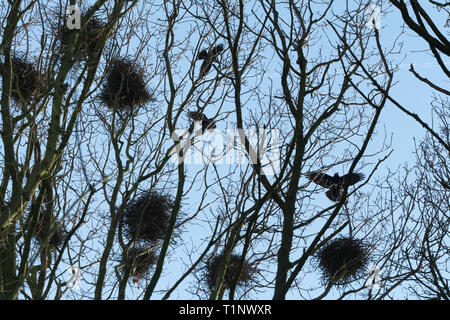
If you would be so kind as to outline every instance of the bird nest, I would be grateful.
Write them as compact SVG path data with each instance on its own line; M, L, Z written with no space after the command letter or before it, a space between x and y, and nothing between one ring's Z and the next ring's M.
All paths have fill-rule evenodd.
M155 252L153 248L133 247L128 250L128 255L122 255L122 264L123 264L130 269L130 276L138 279L146 278L152 266L156 264L158 260L158 256Z
M39 73L35 69L33 64L28 62L23 58L15 56L11 58L12 66L12 78L11 97L17 102L25 100L27 101L32 98L32 97L38 89L40 84L40 77Z
M152 191L145 193L127 205L123 215L123 221L125 229L129 237L133 240L139 240L148 241L154 243L164 239L169 223L169 221L173 204L169 196L160 194L156 192Z
M37 240L40 244L46 243L50 249L54 249L61 246L65 240L66 234L62 226L49 214L41 211L41 216L40 214L39 220L36 227L35 236Z
M241 270L239 269L241 261L241 256L232 254L230 257L224 276L222 286L226 289L230 288L236 281L236 286L240 286L247 285L253 280L253 276L255 272L255 269L249 262L245 261L244 262ZM214 287L218 276L219 269L219 265L221 261L224 257L224 253L223 253L212 258L207 262L205 267L206 275L206 281L209 288L211 291Z
M92 17L87 21L86 13L81 15L81 31L74 29L69 29L66 24L66 20L64 20L64 25L59 27L58 33L58 37L62 51L65 51L69 43L70 36L74 33L79 31L78 39L75 45L74 56L75 61L86 59L90 56L95 56L101 49L97 46L104 35L105 31L105 23L96 17Z
M368 261L369 254L367 245L360 240L351 238L342 237L337 239L332 240L321 248L317 254L317 258L319 262L319 266L323 273L323 277L328 283L345 284L349 281L357 277L364 271Z
M143 105L150 101L154 101L153 97L146 87L145 77L143 70L134 63L127 59L120 58L113 61L110 69L107 75L105 83L102 90L100 98L103 103L111 109L116 110L131 110L137 106Z

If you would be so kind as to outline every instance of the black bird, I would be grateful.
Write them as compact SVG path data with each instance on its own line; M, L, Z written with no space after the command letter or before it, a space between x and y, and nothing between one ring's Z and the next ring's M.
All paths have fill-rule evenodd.
M201 50L198 55L197 59L200 60L204 60L201 66L200 71L200 77L202 77L207 73L209 72L213 63L213 62L217 62L217 58L220 53L224 50L224 46L222 44L218 44L210 49L209 52L205 49Z
M214 120L213 119L209 119L202 113L198 111L189 111L188 116L195 121L201 121L202 125L202 133L206 132L204 131L207 130L212 130L216 128L216 124Z
M337 173L333 176L318 172L311 172L306 174L309 180L321 186L330 189L326 192L326 196L332 201L338 202L342 194L344 184L353 185L364 179L364 175L360 173L355 173L347 174L341 177Z

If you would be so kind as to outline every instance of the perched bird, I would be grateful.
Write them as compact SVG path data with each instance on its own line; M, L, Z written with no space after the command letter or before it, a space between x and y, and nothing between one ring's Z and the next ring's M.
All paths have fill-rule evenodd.
M208 119L203 113L196 111L189 111L188 116L195 121L201 121L202 125L202 131L204 134L205 130L212 130L216 128L216 124L214 120L212 119Z
M339 201L343 191L343 185L346 184L351 185L355 184L364 179L364 175L360 173L355 173L347 174L341 177L337 173L333 176L318 172L311 172L306 174L309 180L325 188L330 189L326 192L326 196L331 200L336 202Z
M218 44L210 49L209 51L205 49L201 50L198 55L197 59L200 60L204 60L201 66L200 71L200 77L202 77L207 73L209 72L213 63L213 62L217 62L217 58L220 53L224 50L224 46L222 44Z

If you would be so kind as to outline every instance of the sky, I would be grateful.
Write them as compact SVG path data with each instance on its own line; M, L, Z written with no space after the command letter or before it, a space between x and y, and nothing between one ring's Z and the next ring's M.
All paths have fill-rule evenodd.
M428 86L417 80L409 70L410 63L414 64L415 70L422 75L445 86L445 78L431 55L423 51L426 46L424 41L415 35L412 31L408 30L398 39L402 26L401 16L395 9L385 10L387 2L382 2L380 39L384 48L390 48L394 42L402 42L403 48L400 54L390 56L393 63L400 66L394 76L395 85L391 91L393 97L409 110L418 114L424 120L430 124L431 116L430 104L432 100L432 92ZM371 143L369 149L379 147L384 138L384 130L387 136L392 138L392 154L380 170L393 169L406 164L413 165L416 159L413 153L415 149L415 141L419 142L424 136L425 131L416 121L403 113L388 101L380 120L380 124L377 128L378 134ZM171 299L191 299L192 295L184 291L189 285L189 281L179 286L179 290L171 296ZM181 269L175 260L173 264L169 265L165 277L161 279L161 285L172 278ZM250 295L256 299L272 299L273 290L263 290L256 295ZM447 18L444 14L436 17L435 23L444 26ZM288 299L296 299L298 296L294 290L287 295ZM335 290L326 299L332 299L339 296ZM317 281L317 277L314 275L304 280L313 282ZM336 6L344 5L344 1L336 1ZM404 292L399 288L398 293L399 297L403 296ZM201 226L194 229L201 233ZM317 289L316 296L320 293L322 289ZM347 298L352 300L352 295Z
M415 68L421 75L438 82L444 86L449 86L433 57L423 50L426 46L424 41L408 30L399 38L402 22L400 14L394 9L386 11L386 0L381 4L380 35L381 41L384 48L389 48L396 40L403 43L402 53L391 56L393 62L399 65L399 69L394 76L395 85L391 92L392 96L411 111L415 112L423 119L430 124L431 116L430 104L432 100L432 92L429 87L419 81L407 70L412 62ZM425 131L416 121L404 114L388 101L382 114L378 128L378 134L369 147L376 149L383 141L385 132L388 137L392 136L392 148L393 152L389 159L384 164L381 170L392 169L407 163L411 166L415 160L413 153L415 148L414 142L423 138ZM156 290L163 289L172 285L187 268L177 257L182 256L186 260L185 247L177 246L170 254L162 276ZM198 246L204 235L210 233L208 224L194 223L183 231L184 242L189 250L192 246ZM195 279L188 277L171 296L170 299L193 299L192 294L188 292ZM194 208L202 196L202 191L193 189L189 201L191 201L187 209ZM254 299L272 299L273 289L268 290L262 290L256 295L249 295ZM447 17L441 14L433 17L438 25L445 25ZM129 299L140 296L135 286L129 289ZM304 281L310 281L312 287L318 279L316 274L307 277ZM335 10L344 9L345 1L335 1ZM298 296L294 290L288 294L288 299L296 299ZM161 293L155 292L151 299L157 299L161 297ZM337 296L337 292L332 291L327 300ZM202 218L207 219L209 212L204 212ZM321 293L321 287L315 291L317 295ZM158 17L147 17L156 21ZM83 277L79 285L83 288ZM222 123L218 129L225 129ZM195 167L187 169L195 171ZM229 169L223 167L224 172ZM215 198L211 194L211 199Z

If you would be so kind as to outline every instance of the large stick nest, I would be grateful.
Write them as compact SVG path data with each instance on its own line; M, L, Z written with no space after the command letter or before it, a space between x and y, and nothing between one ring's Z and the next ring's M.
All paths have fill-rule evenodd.
M317 255L320 269L322 269L324 279L329 283L344 284L353 278L358 277L360 273L364 271L368 261L368 247L361 240L345 237L332 240L320 249Z
M40 84L40 76L38 72L35 68L33 64L28 62L24 59L16 56L11 57L12 67L12 86L11 97L17 102L22 102L21 98L26 101L30 100L35 93L38 89Z
M86 13L81 14L81 30L69 29L66 24L66 20L64 20L64 25L59 28L58 37L62 51L65 51L66 47L68 46L70 37L74 32L79 32L77 41L75 45L74 56L75 61L86 59L90 56L94 56L98 53L100 49L98 45L106 32L105 27L106 24L96 17L92 17L87 21Z
M41 214L38 221L36 228L35 236L38 241L41 245L47 241L48 241L48 246L51 250L57 248L61 246L65 240L66 234L63 228L49 213L41 211Z
M128 254L122 256L122 263L130 269L130 276L139 279L146 278L153 265L157 264L158 257L153 248L137 247L133 247L128 250Z
M113 61L109 71L100 97L102 102L111 109L116 110L131 110L137 106L143 105L150 101L155 101L146 87L145 77L143 70L134 63L126 59L120 58Z
M253 276L256 270L251 264L246 261L245 260L242 266L242 270L239 269L241 261L241 256L232 254L230 258L225 272L222 286L226 289L230 288L237 278L236 287L247 285L253 280ZM206 277L207 285L211 291L214 287L218 276L219 270L219 265L222 259L224 259L224 252L210 259L206 264Z
M123 220L125 230L130 238L133 240L139 240L148 241L154 243L164 239L169 223L169 221L173 204L169 196L160 194L151 190L150 192L145 193L127 205L124 211Z

